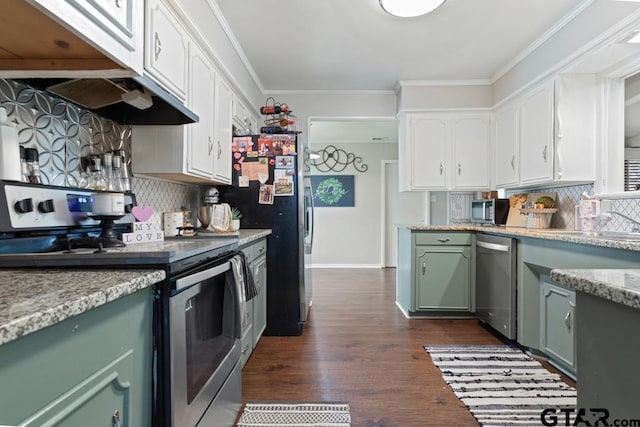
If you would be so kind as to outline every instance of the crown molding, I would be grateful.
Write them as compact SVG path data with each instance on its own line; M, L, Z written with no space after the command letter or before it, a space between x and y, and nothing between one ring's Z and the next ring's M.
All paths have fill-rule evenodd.
M488 79L478 79L474 80L398 80L398 88L406 87L411 86L413 87L418 86L483 86L490 85L494 82Z
M396 95L396 90L266 90L264 95L336 95L365 95L369 96L392 95Z

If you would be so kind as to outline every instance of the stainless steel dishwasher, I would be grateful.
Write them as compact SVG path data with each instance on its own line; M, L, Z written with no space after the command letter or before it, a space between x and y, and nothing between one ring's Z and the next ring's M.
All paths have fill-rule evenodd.
M509 339L516 339L516 250L515 239L490 235L478 234L476 240L476 316L481 320Z

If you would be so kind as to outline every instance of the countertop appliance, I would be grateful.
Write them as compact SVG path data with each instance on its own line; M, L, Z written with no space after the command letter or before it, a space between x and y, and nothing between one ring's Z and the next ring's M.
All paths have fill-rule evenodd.
M240 288L246 283L236 267L241 258L237 255L238 239L191 239L186 237L114 248L99 248L96 239L101 230L91 216L89 200L90 192L77 189L0 181L0 267L25 268L67 267L72 268L156 268L165 270L168 277L154 288L154 378L153 425L158 427L179 426L191 427L201 422L205 425L232 425L242 403L240 357L241 313L245 305Z
M476 314L479 319L509 339L516 340L516 250L515 239L479 233L476 238Z
M313 235L313 210L310 179L304 171L304 149L298 145L300 139L294 134L253 135L248 137L234 138L234 150L237 157L234 161L233 186L220 186L220 200L238 209L242 213L241 228L268 228L273 231L267 240L267 280L269 284L267 292L267 323L264 335L301 335L310 307L312 294L310 260ZM276 142L294 144L295 151L278 151ZM287 195L279 195L278 182L283 184L282 193ZM248 186L240 186L241 179ZM266 190L276 192L272 196Z
M509 211L509 199L492 198L494 199L476 199L471 201L471 222L480 224L501 225L507 224L506 223Z

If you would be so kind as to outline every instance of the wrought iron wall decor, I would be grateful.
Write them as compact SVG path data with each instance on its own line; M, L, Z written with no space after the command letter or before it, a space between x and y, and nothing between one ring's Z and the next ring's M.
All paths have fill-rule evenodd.
M349 165L353 165L356 171L361 172L366 172L368 169L368 165L363 163L363 159L353 153L349 153L332 145L328 145L323 150L319 150L317 153L320 157L309 162L320 172L327 172L331 171L336 172L343 172Z

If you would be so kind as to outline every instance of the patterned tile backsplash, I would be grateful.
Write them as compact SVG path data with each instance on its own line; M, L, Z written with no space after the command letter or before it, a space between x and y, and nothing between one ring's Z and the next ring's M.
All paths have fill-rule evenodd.
M116 149L124 149L129 163L127 166L130 171L131 135L131 126L119 124L43 91L38 90L14 80L0 79L0 105L6 109L8 120L16 125L18 138L17 142L26 148L36 148L39 153L39 162L43 183L52 185L77 187L86 173L82 166L81 158L93 154L98 154ZM132 190L140 206L152 206L155 212L151 219L159 228L161 224L161 212L178 210L182 206L194 211L198 205L199 187L195 185L183 184L137 176L132 178Z

